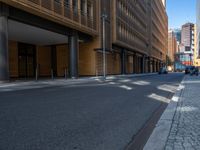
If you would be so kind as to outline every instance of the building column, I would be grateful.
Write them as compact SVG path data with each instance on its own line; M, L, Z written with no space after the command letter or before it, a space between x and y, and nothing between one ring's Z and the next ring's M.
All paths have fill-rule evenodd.
M4 81L9 80L9 66L8 49L8 18L5 16L0 16L0 81Z
M123 48L121 51L121 74L125 74L126 72L126 60L125 51Z
M140 74L142 72L141 67L141 57L139 55L138 59L138 63L137 61L138 65L138 74Z
M148 62L148 73L151 73L151 59L149 57Z
M139 56L138 59L138 65L139 69L138 67L139 71L139 74L143 73L142 72L142 57Z
M159 62L157 60L156 67L156 72L158 72L158 67L159 63L158 65Z
M139 72L138 57L139 56L134 57L136 58L135 61L136 70L136 74L140 73Z
M143 56L142 59L142 73L145 73L145 65L146 67L145 60L145 56Z
M53 75L53 76L57 76L57 52L56 47L57 46L53 45L51 47L51 68L53 72L52 71Z
M70 77L73 78L77 78L78 76L78 55L79 47L78 38L78 34L77 32L73 32L72 35L69 36L69 67L70 71L69 69Z
M156 59L156 73L158 70L158 61Z
M155 72L157 72L157 59L155 62Z
M134 64L135 66L134 59L134 55L132 55L132 60L133 64L132 68L133 66L132 70L133 68L132 74L136 73L135 72L135 68Z
M159 70L160 62L158 60L157 65L157 73Z
M154 68L154 60L152 60L152 70L153 74L155 69Z

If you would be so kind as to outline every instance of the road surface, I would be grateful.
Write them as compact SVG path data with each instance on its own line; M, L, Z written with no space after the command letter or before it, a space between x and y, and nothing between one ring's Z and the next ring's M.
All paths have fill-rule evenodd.
M107 82L97 81L87 83L72 85L53 86L42 88L12 91L0 91L0 150L122 150L126 149L128 144L132 141L137 134L145 125L152 116L155 111L163 104L167 104L184 76L182 73L171 73L167 75L158 75L128 78L109 79Z

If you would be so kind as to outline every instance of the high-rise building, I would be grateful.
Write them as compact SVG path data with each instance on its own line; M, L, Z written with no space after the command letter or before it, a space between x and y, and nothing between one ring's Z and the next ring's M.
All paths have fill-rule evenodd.
M174 60L175 54L177 51L177 41L174 33L173 30L169 30L168 33L168 50L167 54L171 61L174 62L175 58Z
M193 64L196 66L200 66L199 52L198 49L197 45L198 45L197 31L197 25L195 25L194 28L194 57L192 58L194 58L193 62L194 60Z
M191 65L193 64L194 56L193 58L194 52L194 24L192 23L187 23L182 26L181 35L181 43L183 46L183 51L182 49L183 56L182 54L183 58L182 57L183 61L184 59L183 64L187 65Z
M177 42L181 43L181 29L177 28L179 29L173 29L173 32L175 37L177 41Z
M197 29L195 24L194 29L194 58L193 62L194 60L193 64L196 65L198 65L197 56L198 58L197 44L197 36L196 38L197 33L196 35L197 31L196 29Z
M192 53L193 55L194 49L194 24L192 23L187 23L182 26L181 35L181 42L185 47L185 52L188 53Z
M196 50L198 54L197 57L200 57L200 1L198 0L196 2L196 39L197 37L196 42L196 46L197 50Z
M166 0L162 0L162 2L164 6L165 8L166 6Z
M103 74L103 45L105 45L106 51L106 74L126 74L150 72L158 71L159 67L165 62L167 46L167 42L168 20L165 8L162 0L136 0L132 1L116 0L18 0L0 0L0 80L6 80L10 78L19 78L48 77L52 76L57 77L62 77L69 76L73 78L80 76L91 76ZM105 36L103 36L103 27L105 27ZM103 22L105 17L105 25Z
M149 28L148 29L150 33L148 37L150 42L149 43L150 60L151 60L150 64L151 64L149 68L154 71L157 69L160 63L160 62L156 60L164 60L165 63L166 61L167 50L168 44L168 16L167 16L165 7L162 2L163 1L157 0L152 0L148 1L148 9L149 7L148 15L149 13L148 17L150 22L148 25ZM156 69L155 67L156 65Z

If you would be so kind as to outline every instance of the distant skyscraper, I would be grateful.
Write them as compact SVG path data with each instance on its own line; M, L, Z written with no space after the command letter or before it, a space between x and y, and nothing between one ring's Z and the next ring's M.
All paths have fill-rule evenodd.
M173 30L169 30L168 33L168 50L167 54L171 60L173 62L174 62L174 58L175 54L177 51L177 41L174 33Z
M194 24L192 23L187 23L182 26L181 37L181 42L185 47L185 51L186 53L190 53L193 54L194 50Z
M194 42L194 24L192 23L187 23L182 26L181 35L181 41L182 49L181 47L182 56L182 60L183 64L187 65L191 65L193 64L194 56L193 58L194 52L194 45L195 47Z
M181 29L177 28L179 29L173 29L174 35L175 36L177 41L180 43L181 43Z

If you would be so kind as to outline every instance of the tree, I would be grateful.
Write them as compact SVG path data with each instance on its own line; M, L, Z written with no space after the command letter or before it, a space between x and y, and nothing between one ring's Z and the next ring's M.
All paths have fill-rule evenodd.
M173 64L172 60L171 59L167 54L166 56L166 65L168 66L172 66Z

